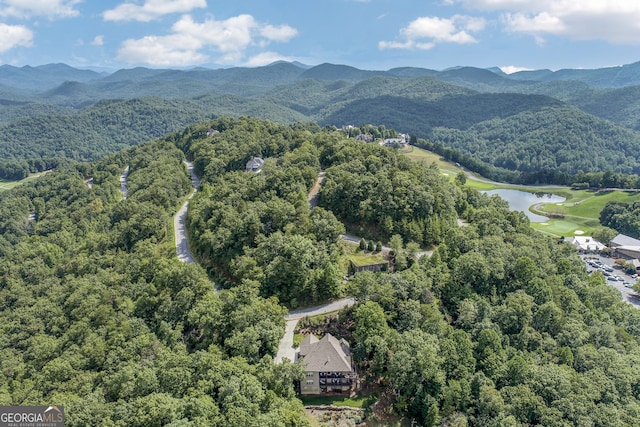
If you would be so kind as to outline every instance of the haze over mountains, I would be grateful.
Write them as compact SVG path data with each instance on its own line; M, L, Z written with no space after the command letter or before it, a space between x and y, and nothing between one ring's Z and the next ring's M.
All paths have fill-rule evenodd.
M277 62L265 67L185 70L134 68L108 73L76 69L61 63L19 68L7 65L0 66L0 140L4 161L43 157L70 157L79 160L91 160L113 151L177 130L196 122L219 116L253 116L283 123L308 122L334 126L371 124L382 125L450 148L500 170L530 173L542 170L555 170L568 173L588 171L640 173L640 63L590 70L538 70L506 74L498 69L458 67L441 71L409 67L399 67L384 71L362 70L345 65L323 64L312 67L297 63Z
M384 71L362 70L347 65L325 64L310 66L296 62L279 61L267 66L251 68L239 67L220 69L195 68L188 70L138 68L122 69L112 73L73 68L65 64L52 64L18 67L7 65L0 66L0 80L3 86L35 93L49 90L70 81L84 83L96 90L105 89L109 83L122 82L166 81L197 81L206 82L212 85L223 83L246 83L250 85L270 86L290 83L310 78L324 81L343 80L355 82L379 76L406 78L426 76L434 76L443 81L469 83L475 82L498 87L529 85L535 82L566 81L580 81L596 87L607 88L616 88L636 85L640 84L640 62L621 66L587 70L577 69L521 71L509 74L504 73L497 67L486 69L470 67L456 67L440 71L430 69L411 67L399 67Z

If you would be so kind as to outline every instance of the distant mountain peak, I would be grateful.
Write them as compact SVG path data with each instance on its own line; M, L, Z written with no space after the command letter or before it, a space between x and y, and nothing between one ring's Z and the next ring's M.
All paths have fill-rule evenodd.
M312 66L304 64L300 62L296 61L291 61L279 60L271 63L266 66L272 66L282 64L288 64L293 65L299 68L306 69L304 70L311 68Z

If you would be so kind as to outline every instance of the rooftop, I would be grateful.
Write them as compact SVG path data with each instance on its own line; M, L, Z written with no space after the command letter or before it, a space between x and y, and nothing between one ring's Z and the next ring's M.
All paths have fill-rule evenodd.
M314 335L310 335L305 338L301 344L300 351L300 356L304 358L304 362L306 365L305 372L352 372L349 344L344 339L338 340L330 334L326 334L323 338L319 340Z

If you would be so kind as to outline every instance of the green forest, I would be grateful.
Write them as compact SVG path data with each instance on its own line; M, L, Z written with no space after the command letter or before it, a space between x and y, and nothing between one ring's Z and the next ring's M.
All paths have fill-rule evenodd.
M640 203L608 202L601 212L599 220L602 225L614 229L623 234L636 238L640 238Z
M284 124L315 123L322 127L381 125L424 141L424 146L490 179L513 183L570 185L585 182L579 175L612 173L618 176L616 187L632 185L629 177L640 173L640 139L638 81L640 63L600 70L565 70L558 74L547 70L509 74L469 67L440 71L406 67L383 71L367 71L339 65L323 64L309 68L281 62L264 67L211 70L156 70L141 68L122 70L106 75L56 65L25 70L6 67L0 71L6 89L0 92L0 147L3 155L0 161L12 163L0 168L0 177L14 179L32 170L19 162L65 158L81 161L91 161L145 141L178 131L193 123L221 117L255 117Z
M0 405L64 404L68 426L309 426L294 384L304 377L300 365L273 362L289 308L352 295L357 303L338 315L343 338L350 342L363 385L389 414L423 426L633 426L640 416L640 311L625 302L600 274L589 276L574 247L532 231L524 214L510 211L505 202L450 181L433 166L410 162L395 150L358 142L338 131L309 124L284 125L247 117L213 119L91 162L68 162L42 177L0 195ZM391 273L361 272L344 282L344 248L338 237L349 228L391 245ZM192 189L184 158L193 162L202 183L190 203L187 224L190 245L199 263L184 264L174 255L172 217ZM321 171L326 172L317 207L310 211L306 195ZM245 163L254 156L266 159L261 173L244 172ZM119 178L129 165L127 199L121 195ZM433 249L433 256L418 258L416 248Z

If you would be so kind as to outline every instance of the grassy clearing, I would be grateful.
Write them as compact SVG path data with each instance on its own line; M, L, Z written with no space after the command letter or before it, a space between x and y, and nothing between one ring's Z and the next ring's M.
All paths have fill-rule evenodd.
M571 192L573 196L571 200L567 200L564 205L567 210L567 214L577 216L594 218L598 218L601 211L607 203L613 201L627 203L632 203L640 200L640 193L634 192L615 191L607 192L597 192L581 190Z
M358 243L345 240L340 240L339 243L341 246L343 254L341 264L341 270L344 276L345 275L349 274L351 267L351 260L357 265L365 265L378 263L386 261L382 254L377 252L360 251Z
M9 181L2 179L0 179L0 191L7 190L8 190L12 188L15 186L17 181Z
M411 145L409 148L399 150L399 152L407 156L411 160L415 162L424 162L428 164L435 163L441 171L452 179L456 176L458 172L462 171L462 169L458 167L434 153Z
M384 257L380 253L368 252L355 252L357 253L349 254L347 258L351 261L357 266L361 266L385 262Z
M46 171L32 174L25 178L21 180L15 181L10 180L0 179L0 191L9 190L23 183L36 179L44 174L50 171Z
M619 202L630 203L640 200L640 193L634 193L621 191L603 192L597 192L581 190L567 190L562 193L569 193L569 198L565 194L561 194L567 199L562 205L564 218L550 219L546 225L536 224L532 224L533 228L544 231L556 236L569 236L577 233L586 235L590 235L596 228L600 227L599 216L606 203L613 201ZM551 212L557 207L548 205L538 205L536 213L543 214L546 212Z

